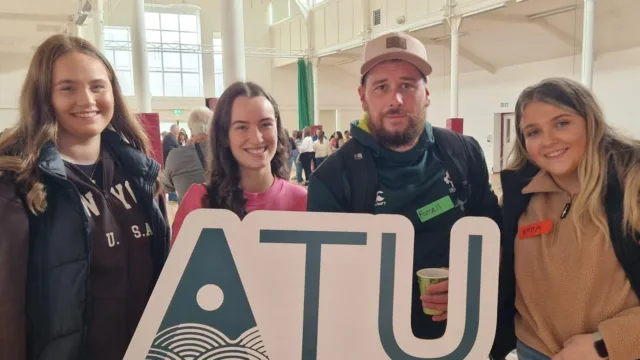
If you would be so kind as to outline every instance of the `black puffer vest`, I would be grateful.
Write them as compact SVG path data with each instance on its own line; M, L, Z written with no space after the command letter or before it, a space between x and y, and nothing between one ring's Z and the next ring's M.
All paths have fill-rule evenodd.
M92 242L90 222L77 188L67 179L64 163L54 144L49 144L42 149L39 164L47 195L47 210L39 216L31 215L29 219L30 247L27 288L28 350L28 359L47 360L66 360L85 359L84 350L85 337L91 318L92 300L91 295L90 265ZM114 131L104 130L101 143L129 172L136 193L144 195L139 197L140 208L146 211L155 235L151 244L155 281L158 277L168 254L169 230L165 219L164 200L154 198L154 183L160 169L159 164L125 142Z

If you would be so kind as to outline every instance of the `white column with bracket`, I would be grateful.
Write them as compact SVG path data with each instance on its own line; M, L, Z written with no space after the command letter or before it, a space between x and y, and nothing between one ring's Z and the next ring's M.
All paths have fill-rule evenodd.
M134 88L137 105L137 113L152 113L151 100L151 96L148 66L148 58L146 38L145 15L145 4L144 0L134 0L133 12L135 20L132 25L131 42L132 55L133 59L134 81Z
M92 10L93 16L93 29L95 42L95 46L99 49L100 52L104 53L105 48L104 47L104 0L94 0L94 6Z
M245 51L244 34L243 1L231 0L221 0L220 4L221 17L221 31L223 59L223 80L225 89L230 85L238 81L246 81L246 70Z
M457 5L454 0L448 0L447 4L444 9L445 13L444 15L446 20L450 27L451 48L450 85L450 118L458 118L459 104L458 105L459 95L459 39L460 35L459 31L462 20L462 18L458 13Z
M582 70L582 83L589 88L592 88L593 76L594 52L595 54L594 45L595 10L595 0L584 0L584 18L583 23Z

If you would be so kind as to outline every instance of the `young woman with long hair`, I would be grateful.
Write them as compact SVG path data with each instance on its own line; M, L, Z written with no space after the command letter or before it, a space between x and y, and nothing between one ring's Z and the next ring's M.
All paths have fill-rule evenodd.
M158 194L160 165L148 156L148 139L138 121L129 114L114 71L104 56L85 39L56 34L38 47L31 62L20 96L20 117L18 123L0 143L0 290L0 351L7 359L122 359L167 256L169 235L162 198Z
M196 209L203 208L229 209L242 218L255 210L306 211L307 193L305 189L288 181L289 173L286 161L290 145L283 128L278 107L274 99L258 85L250 82L238 82L233 84L224 91L216 106L210 132L210 174L207 183L193 185L186 194L177 212L173 226L174 241L187 214Z
M607 124L602 111L592 93L582 85L570 79L551 78L525 89L516 103L516 143L510 158L508 169L501 173L503 192L503 222L502 233L503 261L501 265L501 306L494 355L501 356L516 346L519 359L570 359L593 360L605 358L616 360L640 358L640 245L638 241L640 232L640 142L622 135Z

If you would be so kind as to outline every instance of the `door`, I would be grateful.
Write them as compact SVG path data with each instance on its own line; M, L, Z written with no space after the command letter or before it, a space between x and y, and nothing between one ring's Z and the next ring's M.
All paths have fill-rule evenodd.
M502 168L505 168L508 162L509 156L513 147L515 144L516 137L515 124L515 113L506 113L502 115L502 152L501 150L502 158Z

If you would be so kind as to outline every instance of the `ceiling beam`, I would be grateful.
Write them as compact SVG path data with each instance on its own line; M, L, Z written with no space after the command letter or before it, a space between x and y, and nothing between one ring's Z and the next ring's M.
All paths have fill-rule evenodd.
M65 23L72 20L72 16L68 15L57 15L35 14L13 13L0 13L0 20L28 21L45 22L56 22Z
M578 52L582 52L582 43L576 40L575 36L572 35L566 32L555 25L543 19L533 20L532 22L552 35L562 42L570 46L575 48Z
M492 74L495 74L497 70L493 64L460 45L459 44L458 54L463 58L469 61L475 65L479 67ZM451 48L451 43L448 38L442 38L442 40L433 40L433 39L425 41L425 44L440 45L450 50Z

